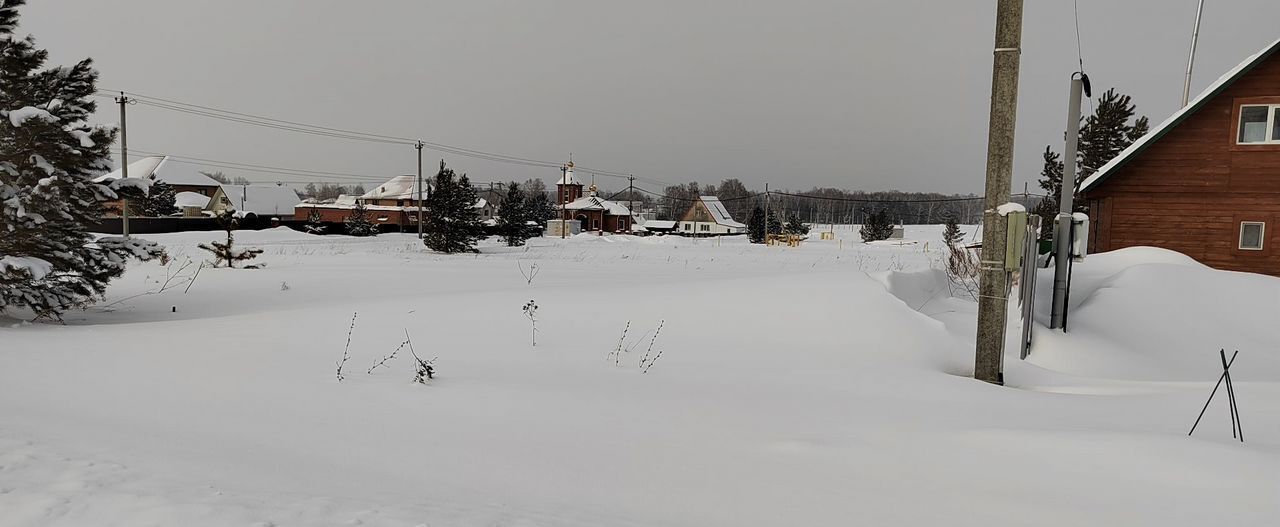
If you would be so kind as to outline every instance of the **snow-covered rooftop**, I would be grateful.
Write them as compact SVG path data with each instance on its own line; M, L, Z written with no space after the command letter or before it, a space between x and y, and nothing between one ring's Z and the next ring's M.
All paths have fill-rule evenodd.
M418 187L416 175L404 175L394 177L359 197L364 200L381 199L417 199ZM424 182L423 191L424 195L431 190L430 182Z
M292 215L296 207L302 201L292 188L273 185L222 185L222 191L231 204L231 208L243 213L252 213L260 215L279 215L283 214Z
M717 224L729 227L738 228L745 228L746 225L734 220L717 196L700 196L700 199L706 207Z
M595 196L586 196L564 205L564 209L569 210L604 210L608 215L619 216L631 216L630 210L626 206Z
M643 223L643 226L647 229L675 229L677 222L673 220L648 220Z
M174 160L169 156L148 156L128 164L130 178L148 178L162 181L170 185L201 186L215 187L220 185L219 182L203 174L193 165ZM98 183L122 178L122 170L118 169L93 180Z
M194 192L184 191L175 194L175 206L180 208L191 207L206 208L211 198L208 196Z
M1103 181L1115 170L1126 163L1134 156L1174 128L1187 117L1193 114L1215 97L1219 92L1229 86L1259 63L1269 57L1280 49L1280 38L1245 60L1224 74L1181 109L1155 127L1105 164L1081 184L1080 191L1087 191Z

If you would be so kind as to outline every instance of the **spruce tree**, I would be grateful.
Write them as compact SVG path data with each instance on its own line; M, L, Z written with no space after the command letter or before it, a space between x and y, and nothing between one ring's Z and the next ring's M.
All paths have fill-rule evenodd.
M548 197L545 192L526 192L526 196L525 209L529 220L536 222L540 230L545 231L549 220L554 216L555 210Z
M361 237L377 236L379 232L378 227L369 220L369 214L366 207L361 201L357 200L356 204L351 213L344 221L344 227L347 235Z
M198 244L198 247L211 253L215 256L214 268L225 262L227 268L234 268L236 262L251 260L264 251L260 249L238 249L234 247L233 231L237 228L239 223L234 211L227 209L220 212L217 217L218 222L223 228L226 234L226 242L211 242L207 244Z
M508 184L507 193L500 210L497 225L498 231L508 246L523 246L527 240L535 235L535 228L528 224L531 219L530 211L527 207L528 202L527 197L519 185L513 181Z
M793 213L789 217L787 223L784 228L784 230L787 234L798 235L805 235L809 233L810 227L802 222L798 214Z
M41 317L59 318L66 310L85 306L101 296L110 280L123 274L128 258L147 260L165 257L162 248L145 240L112 236L96 238L88 232L89 226L97 224L103 213L103 202L118 198L115 190L142 183L136 179L96 185L92 180L109 169L109 148L115 137L115 130L87 125L86 120L97 108L93 96L97 77L90 58L70 66L43 69L48 53L35 47L33 38L14 35L22 0L4 0L0 2L0 312L25 307Z
M766 222L768 234L779 234L783 231L783 227L774 210L769 210L766 221L766 212L762 207L758 206L753 209L750 219L748 222L748 235L750 243L764 243L766 240Z
M143 215L153 217L162 217L171 215L179 211L176 205L176 194L172 186L162 181L156 180L151 182L149 190L146 194L140 201L140 205Z
M960 230L955 214L948 214L944 225L943 238L945 243L949 246L954 246L962 242L965 233Z
M1081 184L1104 165L1149 131L1149 120L1144 116L1130 122L1136 113L1136 107L1128 95L1118 94L1113 87L1099 97L1093 113L1084 120L1080 128L1077 152L1077 169L1073 188L1078 192ZM1060 155L1047 146L1043 155L1044 163L1039 184L1046 193L1048 203L1042 201L1036 208L1036 213L1042 216L1045 225L1051 225L1058 212L1064 169L1064 164ZM1073 211L1078 212L1087 212L1087 204L1076 194L1073 199Z
M322 216L318 209L313 206L308 214L307 222L304 226L305 232L312 234L320 235L324 234L327 228L323 221Z
M893 229L893 224L889 217L888 211L884 209L880 209L868 215L866 222L861 228L859 232L864 242L868 242L888 239L892 235Z
M483 237L483 226L479 219L479 212L475 207L478 197L465 174L459 177L441 161L440 169L435 178L434 189L426 200L427 214L424 223L424 244L432 250L448 254L463 252L478 252L475 248L476 243Z

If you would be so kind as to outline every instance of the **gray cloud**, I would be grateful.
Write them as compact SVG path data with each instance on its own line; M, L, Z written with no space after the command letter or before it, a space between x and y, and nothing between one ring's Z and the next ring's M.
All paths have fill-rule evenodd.
M564 161L571 151L580 164L672 182L713 182L736 176L751 186L804 189L817 185L870 190L890 189L982 192L995 2L902 0L753 2L707 1L598 2L242 0L59 0L34 2L24 10L21 30L33 33L58 64L92 55L102 73L100 86L286 119L409 137L532 158ZM1196 0L1079 0L1085 65L1099 91L1112 86L1133 95L1140 111L1157 123L1177 108ZM131 107L129 142L134 148L239 162L381 176L414 171L412 147L355 143L227 123L140 106ZM1061 149L1068 77L1077 67L1071 1L1027 1L1015 172L1017 191L1040 170L1039 153L1047 143ZM1201 36L1194 92L1275 38L1280 4L1270 0L1209 1ZM426 166L441 157L479 182L556 176L554 171L432 153ZM301 181L309 178L225 170L257 180ZM99 119L115 123L115 109L105 103Z

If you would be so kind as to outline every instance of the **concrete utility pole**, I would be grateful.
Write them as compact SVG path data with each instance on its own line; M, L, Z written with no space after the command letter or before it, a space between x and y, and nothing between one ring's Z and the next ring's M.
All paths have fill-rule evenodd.
M975 357L975 379L1003 385L1002 368L1007 309L1008 275L1004 266L1007 230L1006 219L996 209L1010 200L1017 101L1023 4L1022 0L998 0L990 113L982 247L978 305L979 309Z
M1081 98L1088 78L1081 72L1072 75L1066 134L1066 142L1063 159L1064 165L1061 184L1058 223L1055 234L1055 272L1052 299L1050 329L1064 328L1071 240L1072 236L1073 213L1080 115L1081 111Z
M631 226L630 224L631 230L634 230L635 217L634 202L634 182L635 178L634 175L629 175L628 178L629 183L628 200L628 209L631 214L630 218Z
M557 192L561 206L560 214L561 216L561 229L562 239L566 239L567 217L567 211L565 210L566 200L566 191L568 187L567 175L569 170L568 165L562 165L562 179L559 186L557 184Z
M126 179L129 177L128 170L127 147L126 110L126 105L132 102L123 92L120 92L120 96L116 98L116 102L120 105L120 127L121 163L122 179ZM124 238L128 239L130 236L129 232L128 213L129 204L127 198L121 196L121 203L122 233Z
M424 212L423 189L424 185L422 167L422 151L424 146L423 142L419 140L415 145L417 152L417 209L418 237L420 240L424 238Z
M1195 54L1203 9L1204 4L1204 0L1198 1L1197 15L1195 21L1184 84L1182 103L1183 108L1189 103L1190 87Z

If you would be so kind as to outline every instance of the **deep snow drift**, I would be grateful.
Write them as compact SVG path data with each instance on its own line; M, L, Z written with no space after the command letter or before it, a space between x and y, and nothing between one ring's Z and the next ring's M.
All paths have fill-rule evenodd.
M939 227L908 228L908 241L863 245L847 226L831 241L812 240L797 248L751 246L743 240L610 237L535 239L527 249L485 245L481 255L444 256L425 252L413 236L318 237L282 230L237 233L237 243L265 249L260 270L203 269L184 294L191 266L162 293L167 269L155 263L132 267L98 307L68 316L67 325L19 324L0 333L0 525L713 525L1266 524L1280 516L1280 380L1274 323L1279 279L1208 270L1159 250L1137 250L1094 256L1077 266L1070 334L1056 335L1040 327L1033 357L1022 363L1011 345L1006 360L1007 388L971 381L973 302L951 296L944 277L928 268L942 256ZM1224 406L1215 405L1194 438L1184 436L1216 377L1216 351L1241 348L1235 376L1247 445L1231 442ZM411 384L412 362L404 352L371 375L367 369L398 346L408 330L417 354L439 358L439 377L426 386ZM216 232L152 236L181 261L207 257L194 244L216 238ZM345 382L334 379L353 313L357 312ZM536 348L520 306L533 299L539 306ZM637 367L651 343L656 360L647 374ZM611 357L629 321L620 361Z

